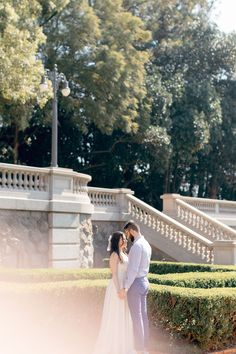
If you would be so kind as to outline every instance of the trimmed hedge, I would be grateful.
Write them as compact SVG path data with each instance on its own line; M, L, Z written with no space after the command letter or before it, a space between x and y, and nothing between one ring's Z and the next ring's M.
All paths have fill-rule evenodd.
M152 283L163 285L182 287L191 288L206 288L204 289L211 288L236 288L236 272L230 272L218 273L220 272L210 273L205 272L203 273L193 273L171 274L160 275L152 274L149 275L149 281Z
M236 266L221 265L201 264L191 263L171 262L167 262L151 261L150 266L150 273L159 274L179 273L200 272L228 272L235 271L236 273Z
M153 320L159 320L172 331L178 332L182 336L186 338L190 341L195 341L203 350L220 349L236 342L236 289L232 288L222 289L193 289L164 286L152 284L151 287L148 300L149 309Z
M81 341L91 326L95 328L100 319L106 286L111 275L109 269L89 269L67 270L45 269L22 269L18 270L0 268L0 310L1 314L0 327L8 330L9 333L18 333L19 337L27 333L33 323L35 333L40 333L40 337L36 341L43 342L43 335L47 336L53 327L62 326L60 330L64 333L63 323L69 332L73 330L80 332ZM152 271L168 271L169 274L149 274L149 280L151 284L148 299L149 312L153 322L160 321L173 332L177 332L183 337L198 344L203 350L220 349L236 342L236 287L236 267L164 262L151 262ZM190 273L184 273L189 268L195 271ZM91 333L91 346L94 338ZM178 274L171 274L174 269Z
M86 279L94 280L99 279L108 279L112 276L109 269L75 269L71 270L57 269L18 269L4 268L0 268L0 281L14 282L18 282L23 283L23 282L30 283L49 282L62 281L79 280Z
M49 283L34 283L30 284L10 283L0 282L0 303L1 353L46 354L50 354L55 353L60 354L71 353L69 354L87 353L91 353L98 331L104 298L104 295L108 280L80 280L78 281L64 281Z
M222 348L234 342L236 330L236 289L191 289L151 284L148 300L150 315L154 322L160 320L173 331L177 331L182 336L196 343L205 350ZM89 321L90 326L101 314L107 280L80 280L60 282L33 284L16 284L0 283L0 303L2 326L5 322L5 312L11 320L11 326L16 326L13 319L21 317L21 313L25 314L22 326L26 326L27 321L32 319L47 332L49 327L55 323L62 323L66 320L66 325L69 329L77 323L78 328L84 328L84 322Z

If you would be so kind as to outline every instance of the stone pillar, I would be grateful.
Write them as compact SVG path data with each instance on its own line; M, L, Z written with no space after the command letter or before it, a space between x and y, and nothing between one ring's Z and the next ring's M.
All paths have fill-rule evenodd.
M178 194L165 194L161 196L161 198L163 201L163 212L166 214L170 216L174 216L176 214L176 210L175 199L179 198L181 196Z
M92 266L93 253L92 236L91 215L93 212L93 207L90 202L87 191L87 182L91 179L90 176L76 173L70 169L52 168L50 172L49 193L50 197L49 206L49 266L56 268L75 268Z
M130 189L121 188L120 190L119 188L119 192L117 195L117 202L119 206L120 220L122 220L127 221L129 218L128 201L128 200L126 197L127 194L133 195L134 193L135 192Z
M214 264L231 265L236 265L236 240L222 240L218 241L214 241L213 247L214 251Z

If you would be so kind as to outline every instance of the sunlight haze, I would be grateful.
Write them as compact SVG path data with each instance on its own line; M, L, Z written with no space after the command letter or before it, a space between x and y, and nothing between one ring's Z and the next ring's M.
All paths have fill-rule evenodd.
M236 0L217 0L215 6L214 5L215 9L213 12L213 16L212 17L213 19L217 24L222 31L227 32L236 31L236 19L235 15L236 11Z

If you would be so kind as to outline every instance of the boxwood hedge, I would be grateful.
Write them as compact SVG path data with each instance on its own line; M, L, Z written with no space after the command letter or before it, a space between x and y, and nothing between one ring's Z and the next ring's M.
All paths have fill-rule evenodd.
M193 288L220 288L218 287L225 288L232 287L232 288L236 287L236 272L217 272L213 273L203 272L201 273L192 273L166 274L162 275L152 274L149 275L149 281L156 284L182 287Z
M177 332L189 340L198 343L199 346L205 350L222 348L234 342L236 330L236 288L204 289L194 289L168 286L164 285L151 284L150 291L148 297L148 304L151 318L155 321L160 320L173 331ZM0 321L1 326L5 323L4 313L12 315L12 322L11 326L15 327L14 318L21 318L21 314L24 313L24 324L19 324L25 327L27 318L31 319L34 318L34 322L41 323L46 327L55 322L63 323L66 317L68 323L68 318L72 320L76 319L76 323L81 326L87 321L95 321L96 314L101 314L104 295L107 283L107 280L75 280L73 281L63 281L50 283L18 284L0 282L0 309L2 315Z

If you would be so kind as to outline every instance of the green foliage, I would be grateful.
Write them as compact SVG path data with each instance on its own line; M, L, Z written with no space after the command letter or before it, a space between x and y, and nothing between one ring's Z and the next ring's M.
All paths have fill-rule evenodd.
M235 328L235 322L234 318L236 310L236 290L231 288L224 289L220 288L216 289L192 289L152 284L150 290L148 297L148 305L151 318L153 322L160 321L172 331L176 332L181 336L196 343L205 350L223 348L234 342ZM27 321L32 318L38 323L44 323L47 334L52 324L59 323L65 319L65 312L68 324L72 323L76 320L84 328L88 320L91 328L91 317L95 321L99 318L101 314L105 291L107 284L107 280L98 280L84 279L82 280L75 280L59 281L25 284L0 282L0 300L1 313L7 312L13 329L17 322L13 320L16 316L24 314L25 322L20 324L27 327ZM45 321L45 314L50 321ZM93 273L94 269L89 271Z
M136 195L161 210L160 196L165 192L178 192L191 195L197 191L199 196L217 197L231 199L236 199L235 172L235 90L234 79L236 52L236 34L222 34L209 19L210 2L206 0L163 1L159 0L110 0L98 1L76 0L40 0L15 2L8 0L0 6L0 118L1 128L0 159L7 162L20 162L38 166L49 166L50 146L51 102L45 105L50 96L50 92L45 96L39 93L39 82L44 69L42 63L50 70L56 62L59 70L65 73L70 82L71 95L65 99L59 95L59 166L72 168L92 175L94 185L113 187L127 187L135 190ZM38 153L37 145L43 145L42 154Z
M1 157L14 155L10 161L18 163L19 132L27 128L33 107L37 104L43 107L50 96L50 92L46 93L40 93L39 86L44 70L43 64L38 55L39 47L42 46L46 39L43 33L43 29L40 25L40 19L43 15L43 8L46 4L54 9L61 8L63 1L42 1L43 7L38 0L27 0L19 1L7 0L0 4L0 108L0 116L2 130L9 126L13 132L13 139L2 146L0 153Z
M68 270L46 269L18 269L4 268L0 268L0 281L14 282L23 283L36 283L66 281L70 281L86 279L94 280L101 279L108 279L111 277L109 269L78 269Z
M236 293L236 289L226 288L228 289L191 289L174 287L157 285L152 284L149 296L149 307L153 320L158 319L172 331L178 332L182 336L196 343L202 348L206 350L223 348L234 342L235 330Z
M135 47L135 42L146 42L150 36L149 32L145 30L141 19L124 10L121 0L94 1L92 7L85 1L72 0L59 16L55 17L45 28L47 39L46 50L48 57L48 66L57 61L58 65L70 79L72 87L72 93L63 108L70 111L70 117L75 123L80 125L82 131L87 132L92 122L101 131L108 134L119 128L126 132L136 132L138 128L138 112L146 95L145 80L145 70L144 66L149 57L147 52L138 51Z
M0 77L1 99L11 103L20 103L24 104L38 97L39 89L39 85L43 71L43 66L41 61L37 59L36 55L39 47L45 40L42 30L37 23L37 19L40 15L41 8L37 0L26 0L18 2L8 0L0 5L0 20L1 24L0 31Z
M151 261L150 266L150 273L159 274L181 273L198 272L232 272L236 271L236 266L219 265L201 264L190 263L176 262L167 262Z
M236 287L236 272L231 271L231 272L214 272L207 273L209 272L193 273L176 274L156 275L153 274L149 276L149 281L152 283L163 285L182 287L191 288L232 288Z

